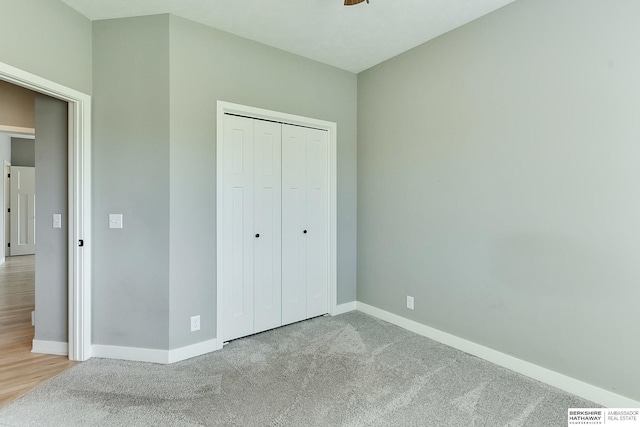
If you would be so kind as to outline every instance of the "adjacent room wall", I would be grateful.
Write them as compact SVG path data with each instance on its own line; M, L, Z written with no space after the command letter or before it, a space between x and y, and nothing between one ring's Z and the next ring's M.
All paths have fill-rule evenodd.
M138 18L97 21L93 23L93 66L94 72L93 102L94 112L93 135L93 277L93 344L168 350L169 339L169 16L162 15ZM109 213L123 214L123 229L108 229Z
M171 141L170 145L171 195L171 230L170 261L171 293L170 348L176 348L213 338L216 332L216 206L216 157L216 102L220 100L336 122L338 130L338 303L355 301L356 215L356 124L357 82L356 75L171 15ZM189 316L201 315L201 332L190 333Z
M49 341L66 343L68 339L68 319L67 315L68 287L68 224L67 205L68 185L67 181L68 125L68 103L40 94L35 95L35 124L38 136L35 144L36 178L36 225L35 306L36 319L35 340ZM53 229L53 214L62 214L62 229Z
M640 3L630 0L521 0L358 75L358 300L636 400L640 399L640 344L634 331L640 323L640 263L640 194L636 185L640 180L640 57L638 53ZM406 295L415 296L415 312L405 309Z
M11 138L11 151L10 149L11 158L10 162L12 166L35 167L35 139L17 138Z
M34 129L34 92L28 89L0 80L0 126L5 126Z
M0 41L0 62L5 63L80 91L90 94L92 89L91 74L91 21L58 0L0 0Z

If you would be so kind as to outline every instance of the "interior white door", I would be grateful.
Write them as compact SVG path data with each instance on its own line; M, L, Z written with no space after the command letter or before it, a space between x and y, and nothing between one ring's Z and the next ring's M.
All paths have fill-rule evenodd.
M221 266L224 283L223 308L223 340L225 341L252 334L254 329L254 248L255 244L254 225L254 120L225 114L224 121L223 162L223 234L222 238L224 255L224 260Z
M36 243L35 238L35 168L31 167L20 167L12 166L10 174L10 186L11 210L10 215L11 243L10 248L11 256L35 254L35 247Z
M254 333L260 332L281 326L281 209L281 127L280 123L254 120L254 188L255 200L254 204L255 212L254 216L255 232L259 237L255 239L254 274Z
M328 138L327 132L319 130L290 125L283 125L282 134L282 216L283 220L282 241L283 252L282 273L282 323L287 324L324 314L328 312Z

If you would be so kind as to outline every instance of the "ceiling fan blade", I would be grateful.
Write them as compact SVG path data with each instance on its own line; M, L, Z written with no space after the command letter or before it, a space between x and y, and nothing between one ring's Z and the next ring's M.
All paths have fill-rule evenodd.
M355 5L361 3L365 1L365 0L345 0L344 5L347 6ZM368 3L369 1L370 0L366 0L367 2Z

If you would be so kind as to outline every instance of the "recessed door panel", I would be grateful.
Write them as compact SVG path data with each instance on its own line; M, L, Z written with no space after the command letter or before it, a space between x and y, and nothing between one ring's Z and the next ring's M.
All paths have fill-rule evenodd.
M307 312L307 318L318 316L328 312L328 243L329 239L328 208L328 132L312 129L307 129L306 148L307 146L306 167L307 176L306 209L305 215L307 225L306 244L307 292L306 296Z
M307 319L306 296L307 257L306 252L306 222L305 218L306 210L306 180L304 171L306 162L306 132L305 128L287 125L282 125L282 248L282 321L283 325Z
M248 270L245 259L246 245L245 238L246 232L243 217L245 202L245 188L241 187L235 187L232 189L233 205L233 215L232 220L233 226L232 251L233 264L232 268L233 280L233 293L231 303L232 315L236 317L244 315L247 310L252 308L247 306L245 296L246 288L250 283L250 278L246 275L252 273Z

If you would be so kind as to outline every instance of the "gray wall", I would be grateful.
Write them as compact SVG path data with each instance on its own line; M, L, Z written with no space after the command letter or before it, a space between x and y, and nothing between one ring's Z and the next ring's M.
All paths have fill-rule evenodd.
M0 61L80 91L91 94L91 22L60 1L56 0L0 0L0 41Z
M216 101L220 99L338 122L339 140L339 302L354 301L355 293L356 77L352 74L168 15L94 22L93 36L94 128L93 151L94 195L94 264L94 342L98 344L164 349L181 347L214 338L216 329L215 271L215 175ZM124 213L124 230L111 230L107 227L107 213ZM189 317L200 314L203 328L197 334L189 331Z
M35 167L35 140L22 138L11 138L11 158L10 162L12 166Z
M97 344L167 349L169 344L169 56L169 16L148 17L94 22L93 31L94 72L93 103L94 110L93 137L93 305L93 342ZM108 229L108 213L123 213L124 229Z
M358 75L358 300L631 398L640 399L640 341L634 338L639 321L640 196L636 184L640 181L640 84L640 57L638 53L640 3L632 0L521 0ZM415 312L405 309L405 295L415 296Z
M170 348L176 348L215 337L216 319L215 284L216 280L215 193L216 184L215 155L216 125L216 101L221 100L337 122L338 134L338 302L355 301L356 215L356 126L357 80L354 74L340 70L179 18L170 16L171 48L171 226L170 265L171 291ZM201 314L202 330L198 333L190 333L189 316Z
M67 306L68 294L68 244L67 187L68 103L40 94L35 95L35 123L38 137L35 150L36 166L36 196L37 200L36 219L35 311L36 315L35 340L67 342L68 328ZM52 226L53 214L62 214L63 227L55 230Z

